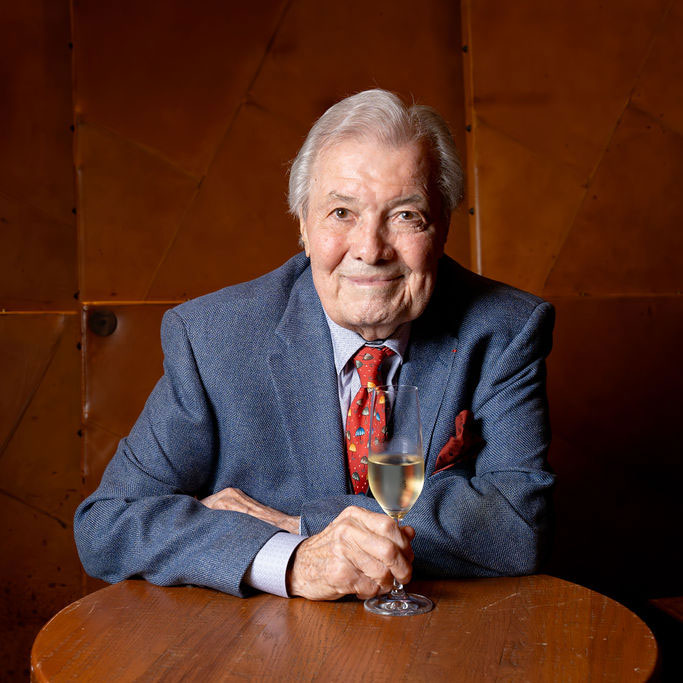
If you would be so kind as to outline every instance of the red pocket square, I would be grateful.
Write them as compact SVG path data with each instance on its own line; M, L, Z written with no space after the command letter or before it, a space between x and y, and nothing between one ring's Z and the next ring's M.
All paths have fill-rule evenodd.
M451 436L437 457L434 474L448 468L453 466L457 463L466 462L476 454L475 447L481 443L483 439L473 432L473 415L471 411L467 410L463 410L456 416L455 423L455 435Z

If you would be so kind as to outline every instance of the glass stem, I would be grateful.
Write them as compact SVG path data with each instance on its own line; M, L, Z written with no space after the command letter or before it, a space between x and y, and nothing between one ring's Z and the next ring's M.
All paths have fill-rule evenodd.
M405 592L402 584L394 577L393 582L393 586L390 594L393 599L400 600L405 599L407 596ZM400 532L400 521L397 517L395 519L397 527Z
M406 594L404 590L403 585L394 578L393 583L393 587L390 594L393 599L401 600L406 598Z

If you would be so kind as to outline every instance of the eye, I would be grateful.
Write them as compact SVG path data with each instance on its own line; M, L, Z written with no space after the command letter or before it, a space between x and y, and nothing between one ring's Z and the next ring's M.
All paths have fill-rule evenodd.
M416 219L419 218L418 214L412 211L405 210L400 212L399 213L399 218L402 220L407 221L411 221Z
M397 211L394 215L393 220L394 225L399 228L415 230L421 229L425 226L426 222L423 216L420 212L413 210L406 210Z
M349 216L349 212L347 209L343 208L337 208L333 210L333 215L337 218L341 220L347 219Z

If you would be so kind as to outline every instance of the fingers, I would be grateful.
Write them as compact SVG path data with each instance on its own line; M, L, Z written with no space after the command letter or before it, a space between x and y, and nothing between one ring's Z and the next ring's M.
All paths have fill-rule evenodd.
M345 509L333 523L338 523L342 521L350 521L353 529L364 532L377 537L376 541L377 545L369 545L365 550L384 563L387 559L391 565L396 561L401 562L402 558L395 555L395 549L399 550L401 555L411 564L414 558L411 543L415 533L413 527L399 527L395 520L382 513L376 513L354 506ZM385 539L391 543L387 546Z
M223 510L244 513L295 534L299 532L299 517L291 516L262 504L250 497L239 489L228 487L199 501L210 509Z
M290 595L305 597L310 600L332 600L354 593L364 597L375 595L379 590L378 583L360 572L347 558L343 547L328 528L307 539L297 547L287 579L287 588Z
M247 512L246 507L246 500L247 496L238 489L229 487L217 492L199 501L204 505L213 509L230 510L240 512Z
M392 586L394 577L403 584L411 579L413 554L410 543L415 531L403 532L388 516L353 507L346 509L324 530L303 542L295 553L288 579L289 593L313 599L334 599L349 594L354 594L363 599L389 590Z
M403 583L411 580L413 553L408 539L400 531L395 522L385 515L376 515L364 510L359 515L354 512L358 508L348 508L349 512L336 520L341 538L350 552L349 558L362 573L378 582L383 588L390 587L394 576Z

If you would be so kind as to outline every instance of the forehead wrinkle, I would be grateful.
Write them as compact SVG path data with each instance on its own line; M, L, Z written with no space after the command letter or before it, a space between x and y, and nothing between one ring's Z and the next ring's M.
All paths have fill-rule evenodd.
M332 190L327 194L327 198L344 202L348 203L358 201L357 197L349 196L351 195L345 195L336 191Z
M326 210L337 200L355 208L373 206L378 209L393 210L398 204L416 202L422 210L430 206L432 199L429 162L422 153L411 144L412 150L402 147L395 149L376 144L361 144L348 142L341 142L320 152L316 160L311 180L311 193L316 194L319 207ZM395 158L406 151L411 152L407 161ZM377 155L377 151L387 153L382 157Z
M428 203L428 197L423 193L417 191L407 195L401 195L392 199L386 200L385 205L390 209L403 204L421 204ZM343 193L335 190L330 190L324 198L328 201L338 201L346 203L362 203L362 197ZM363 186L362 191L373 195L377 194L368 186Z
M403 204L422 204L426 201L426 197L419 193L415 193L410 195L406 196L399 197L395 199L390 200L387 205L390 209Z

